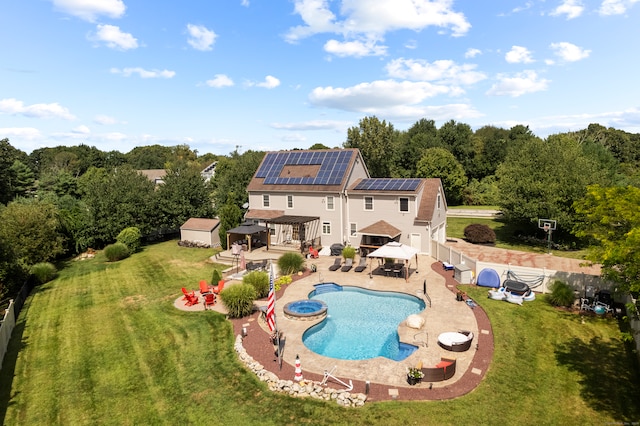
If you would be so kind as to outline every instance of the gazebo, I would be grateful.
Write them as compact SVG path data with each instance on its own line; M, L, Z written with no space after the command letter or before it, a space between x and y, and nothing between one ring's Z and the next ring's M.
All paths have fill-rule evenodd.
M396 259L400 259L404 261L403 267L405 280L408 281L408 273L410 260L415 257L416 263L416 269L418 268L417 259L418 249L398 242L392 241L371 252L366 256L369 258ZM372 270L371 265L370 266L370 270Z
M320 218L316 216L283 215L279 217L273 218L265 221L268 229L270 224L281 225L286 233L285 243L291 243L295 240L300 242L300 253L304 253L307 247L312 245L319 244L319 227L318 223ZM267 240L267 251L269 248L269 240Z
M241 225L227 231L227 248L231 248L231 245L240 241L242 245L246 245L246 249L249 251L267 244L267 229L266 227L250 223L244 223Z

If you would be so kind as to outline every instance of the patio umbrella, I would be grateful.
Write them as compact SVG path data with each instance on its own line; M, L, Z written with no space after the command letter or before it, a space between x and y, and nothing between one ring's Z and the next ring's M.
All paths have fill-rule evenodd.
M246 262L244 253L244 249L240 254L240 269L245 270L246 268Z

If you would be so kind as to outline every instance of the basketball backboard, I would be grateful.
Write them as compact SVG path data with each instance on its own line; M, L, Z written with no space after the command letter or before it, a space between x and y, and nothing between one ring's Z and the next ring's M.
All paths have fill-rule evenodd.
M544 230L547 231L552 230L550 231L555 231L556 229L556 220L546 219L539 219L538 224L539 228Z

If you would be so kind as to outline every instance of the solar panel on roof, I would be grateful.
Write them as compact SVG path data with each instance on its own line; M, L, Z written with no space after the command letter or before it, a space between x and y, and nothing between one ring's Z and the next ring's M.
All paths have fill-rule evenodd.
M386 178L366 178L368 179L363 179L356 185L355 190L376 191L415 191L420 183L421 179L413 178L404 179Z
M268 153L260 167L256 173L256 178L264 178L264 184L301 184L334 185L340 184L348 167L352 155L352 151L315 151L311 152L299 151L284 151L286 152ZM284 178L279 176L286 165L320 165L320 168L315 178L304 179L298 178Z

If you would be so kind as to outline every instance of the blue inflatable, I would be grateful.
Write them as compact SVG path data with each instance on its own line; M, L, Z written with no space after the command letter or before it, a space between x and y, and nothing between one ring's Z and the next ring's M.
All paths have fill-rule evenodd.
M476 284L479 286L496 288L500 287L500 277L497 272L493 269L489 268L484 268L486 269L481 270L477 277Z

